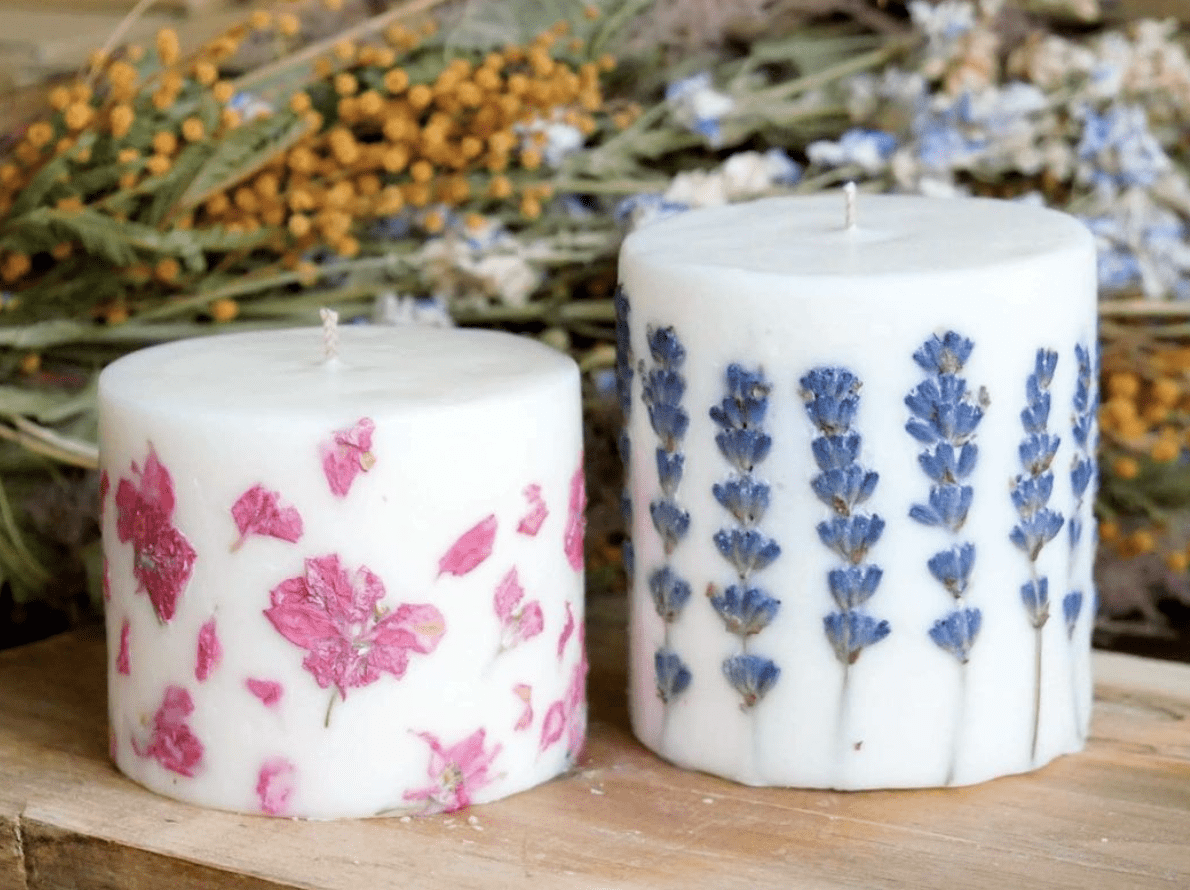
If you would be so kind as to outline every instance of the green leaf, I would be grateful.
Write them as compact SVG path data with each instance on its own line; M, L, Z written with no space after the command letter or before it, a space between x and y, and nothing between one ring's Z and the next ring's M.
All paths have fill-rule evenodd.
M250 121L215 142L213 151L177 203L179 208L188 208L200 203L212 194L223 191L250 175L285 151L307 133L309 126L303 119L288 111L284 111Z
M69 180L69 165L79 150L90 148L95 139L95 133L84 133L79 137L75 148L56 156L45 164L17 196L8 213L9 218L17 217L41 205L55 188Z
M143 219L145 223L156 226L164 220L171 210L180 200L214 152L214 145L208 140L186 146L178 156L169 172L163 177L154 194L148 210Z

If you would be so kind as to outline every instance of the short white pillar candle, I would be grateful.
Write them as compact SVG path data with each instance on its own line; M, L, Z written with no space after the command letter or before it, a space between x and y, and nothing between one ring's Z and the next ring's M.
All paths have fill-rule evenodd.
M986 200L828 194L695 211L642 228L625 239L620 264L618 375L622 405L628 413L622 447L628 459L631 717L644 744L675 763L748 783L846 789L959 785L1032 769L1084 744L1090 712L1089 642L1095 604L1093 581L1097 324L1094 245L1090 234L1070 216L1024 204Z
M109 649L109 702L112 754L121 771L154 790L199 805L275 815L326 818L450 810L528 789L568 768L582 747L585 727L582 543L581 405L577 367L569 358L530 340L496 332L331 326L315 329L233 334L154 347L125 356L103 371L99 386L102 509Z

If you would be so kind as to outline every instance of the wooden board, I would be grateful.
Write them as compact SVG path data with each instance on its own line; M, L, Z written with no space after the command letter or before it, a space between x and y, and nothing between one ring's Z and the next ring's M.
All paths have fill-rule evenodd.
M634 743L626 726L621 623L596 604L591 616L593 722L588 757L580 770L537 789L463 813L426 818L311 823L206 811L158 797L120 776L106 758L103 642L95 632L79 632L0 654L0 890L178 890L310 888L482 888L520 886L606 890L777 887L801 890L843 887L1075 890L1190 888L1190 666L1097 652L1097 702L1089 748L1028 776L1010 777L967 789L854 793L749 788L668 766Z

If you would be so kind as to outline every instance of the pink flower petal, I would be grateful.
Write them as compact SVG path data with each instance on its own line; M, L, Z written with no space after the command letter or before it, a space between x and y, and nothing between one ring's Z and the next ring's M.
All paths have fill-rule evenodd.
M246 537L253 534L271 537L292 543L298 542L303 532L302 519L296 508L289 506L281 507L279 494L258 484L244 492L231 508L231 515L241 536L232 549L237 549Z
M372 452L372 435L374 431L374 423L370 418L364 417L357 421L354 426L334 432L330 441L321 446L323 471L332 492L339 497L346 497L357 475L370 469L375 465L376 459Z
M490 749L485 748L485 730L481 728L451 747L445 747L435 735L427 732L418 734L432 748L427 771L434 783L426 787L405 792L404 800L423 800L429 802L431 812L452 812L470 805L474 793L492 782L496 777L488 773L491 765L502 749L502 744L497 744Z
M106 556L103 559L101 582L103 598L105 602L110 602L112 594L111 591L111 585L110 564Z
M491 555L497 530L497 519L493 513L462 534L459 538L439 561L439 576L446 574L462 576L473 570Z
M284 815L296 785L296 766L286 758L277 756L266 759L259 770L256 792L261 811L269 815Z
M162 767L186 777L193 777L201 765L204 747L186 723L186 719L195 709L188 690L172 685L166 688L162 703L153 718L151 734L147 744L142 746L134 736L132 743L133 750L138 756L157 760Z
M102 469L100 474L99 485L99 508L100 516L103 517L106 506L106 498L110 488L110 477L106 469Z
M580 456L579 465L571 479L568 515L564 536L564 549L568 562L575 571L582 571L584 563L584 539L585 525L584 512L586 503L585 486L582 457Z
M529 505L528 510L518 523L517 532L530 537L536 536L548 515L548 509L541 495L541 486L537 484L530 484L525 488L523 493Z
M281 699L283 692L283 685L276 681L253 678L247 678L244 683L249 692L259 699L263 704L270 707L276 705Z
M557 657L561 661L567 643L575 628L575 620L570 602L566 602L565 606L566 612L566 618L565 623L558 640L557 647Z
M512 618L514 609L525 593L519 582L517 568L513 567L501 580L497 586L494 597L494 605L496 614L502 623L506 623Z
M213 671L220 663L222 655L222 647L217 635L215 619L212 617L200 627L197 639L195 678L200 682L206 681Z
M118 654L116 660L116 667L117 673L125 676L130 675L130 651L129 647L130 627L130 621L126 618L123 622L121 629Z
M559 700L550 705L543 720L539 750L543 752L559 740L566 727L567 720L563 701Z
M514 727L514 731L520 731L528 729L532 723L534 714L531 701L532 688L530 684L522 683L514 684L513 691L516 696L523 701L524 707L520 716Z

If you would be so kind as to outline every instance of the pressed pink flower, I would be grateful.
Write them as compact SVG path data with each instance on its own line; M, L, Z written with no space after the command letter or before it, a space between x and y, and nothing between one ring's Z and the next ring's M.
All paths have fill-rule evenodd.
M505 651L541 633L544 626L543 612L539 601L535 599L523 604L524 591L519 581L517 570L514 566L498 583L494 596L494 606L495 612L501 623L501 633L500 652Z
M567 522L564 534L564 549L569 563L575 571L583 570L584 540L585 524L584 513L586 502L583 462L580 455L579 465L571 479Z
M129 619L125 618L121 628L119 648L116 660L116 667L117 673L125 676L130 675L130 650L129 646L130 630L130 623Z
M277 681L254 678L246 678L245 685L249 692L256 697L265 705L271 707L279 702L283 693L283 685Z
M517 532L531 537L537 534L548 515L548 509L541 495L541 486L537 484L530 484L525 488L523 493L528 502L528 510L520 520L517 528Z
M103 517L106 506L106 498L110 488L110 477L106 469L102 469L100 473L99 484L99 508L100 516Z
M566 746L568 755L576 760L580 757L585 746L586 724L586 707L585 684L587 669L587 661L584 651L572 674L571 682L564 697L550 705L543 720L539 750L544 751L566 735Z
M111 587L110 564L106 556L103 558L101 582L103 598L105 602L110 602L111 598Z
M212 617L200 627L197 639L195 678L200 682L206 681L221 661L222 653L222 647L217 635L215 618Z
M527 729L531 726L534 714L531 702L532 685L525 683L516 683L513 688L513 693L524 703L524 707L520 716L514 727L514 731L521 731Z
M386 672L400 679L407 667L410 653L428 654L434 650L445 631L444 618L436 607L426 604L402 604L391 612L379 604L386 594L382 581L364 566L351 574L341 566L338 554L306 559L304 575L285 580L271 591L271 606L263 612L279 633L289 641L308 651L302 663L323 689L334 685L344 699L349 688L367 686Z
M187 777L193 777L201 764L205 748L186 723L186 718L195 710L192 698L187 690L174 684L166 688L162 703L153 717L150 739L146 745L141 746L135 737L131 740L134 751L140 757L155 759L166 769Z
M134 549L133 573L138 583L137 591L146 592L160 620L167 622L174 616L178 598L190 578L196 554L189 542L171 523L175 500L171 477L151 446L143 471L134 462L131 466L132 479L120 478L115 497L117 509L117 536L121 543L131 543Z
M303 532L302 519L297 509L291 506L281 507L279 493L270 490L258 484L244 492L231 508L231 513L240 535L230 549L237 550L248 536L254 534L271 537L292 543L298 542Z
M372 437L375 427L371 418L363 417L351 427L334 432L330 441L322 444L321 453L323 470L332 493L339 497L346 497L358 473L369 471L377 462L372 450Z
M575 621L571 604L569 601L565 603L566 619L558 640L557 647L557 656L560 661L562 659L567 643L574 631L575 627Z
M424 800L428 802L427 812L452 812L469 806L475 793L496 779L489 771L493 762L502 750L501 743L485 750L485 730L480 728L461 741L449 747L443 746L437 737L428 732L417 734L430 745L431 753L428 766L428 774L434 783L424 788L405 792L404 799L408 801Z
M259 771L256 791L261 811L269 815L284 815L295 787L297 770L293 763L284 757L276 756L265 760Z
M463 533L439 561L439 576L446 574L462 576L473 570L491 555L498 526L496 516L493 514L486 517L474 526Z

